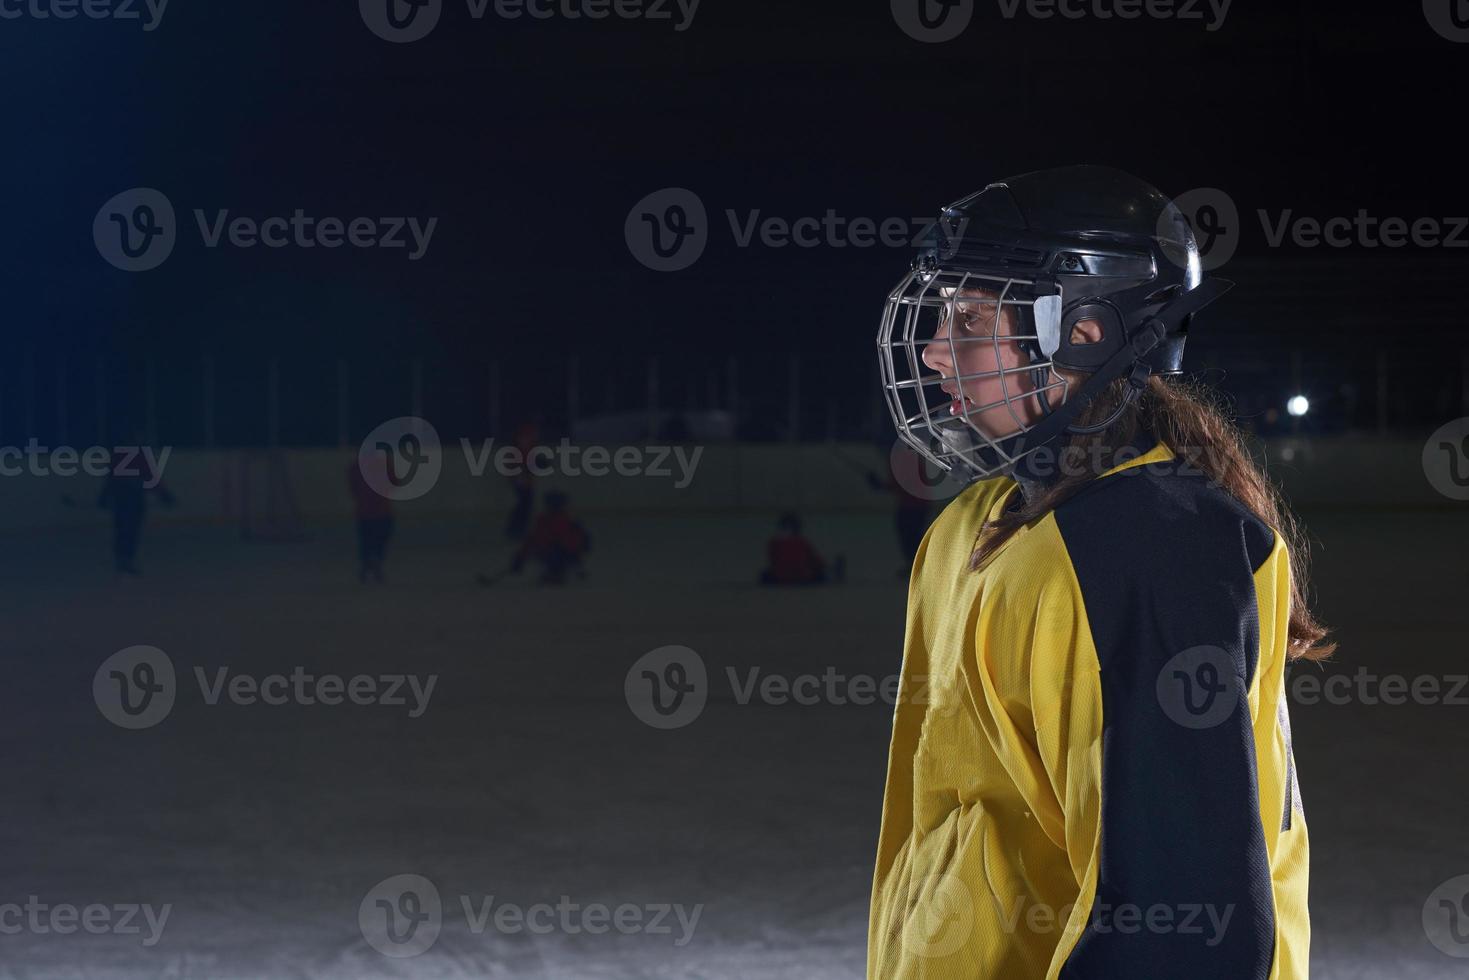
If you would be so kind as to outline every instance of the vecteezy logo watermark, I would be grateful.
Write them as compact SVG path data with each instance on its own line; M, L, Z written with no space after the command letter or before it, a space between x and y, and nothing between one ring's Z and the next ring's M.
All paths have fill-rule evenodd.
M1338 673L1324 679L1314 674L1302 674L1292 678L1289 684L1290 700L1305 707L1322 703L1339 706L1349 704L1397 706L1409 705L1424 706L1469 707L1469 675L1418 675L1410 677L1402 674L1379 675L1366 668L1359 668L1351 674Z
M436 485L442 471L443 455L436 429L423 418L408 416L391 419L372 430L363 441L358 451L358 468L366 484L382 498L395 501L406 501L422 497Z
M702 255L708 243L710 228L706 209L698 195L686 188L666 188L647 195L633 206L626 219L624 229L626 243L633 256L641 263L654 271L667 272L681 271L693 265Z
M923 43L943 43L957 38L968 28L974 13L974 0L891 0L891 9L895 22L910 37Z
M1287 246L1301 249L1330 248L1383 248L1458 249L1469 248L1469 216L1403 218L1375 216L1360 208L1353 216L1340 215L1321 218L1299 214L1289 208L1274 213L1260 207L1256 214L1266 246L1273 249ZM1207 270L1217 269L1230 260L1240 244L1244 230L1236 203L1225 191L1213 187L1189 190L1172 201L1190 221L1198 241L1202 266ZM1158 235L1165 238L1177 237L1170 230L1170 215L1166 212L1159 218Z
M1239 244L1241 232L1238 210L1232 198L1219 188L1206 187L1190 190L1174 199L1173 203L1189 221L1197 241L1202 268L1208 271L1215 270L1229 261ZM1169 239L1175 237L1171 223L1172 216L1166 209L1159 219L1157 233L1160 238Z
M916 883L912 900L912 912L902 925L899 942L907 952L917 957L940 959L954 954L968 942L975 926L975 907L972 892L956 875L939 874L927 877Z
M93 676L93 698L104 718L121 728L135 730L149 728L161 722L172 710L176 693L176 680L172 662L164 652L156 647L140 645L120 650L106 659Z
M170 902L156 908L150 904L126 903L112 904L92 903L81 907L68 903L45 903L37 895L30 895L25 903L0 903L0 935L18 935L24 933L35 935L69 935L81 931L93 935L143 935L140 945L151 948L159 942L173 907Z
M226 701L237 706L339 706L347 703L357 706L407 708L408 717L416 719L425 714L439 678L437 674L421 676L400 674L342 676L334 674L311 674L298 665L288 674L272 674L261 677L231 672L228 666L209 671L197 666L192 670L204 704L215 707ZM178 688L173 662L161 649L149 646L133 646L117 652L105 660L93 677L93 698L104 718L122 728L137 730L162 723L174 707Z
M1203 22L1206 32L1219 31L1226 18L1233 0L996 0L999 13L1006 20L1014 20L1023 14L1029 18L1042 21L1058 18L1069 20L1089 19L1098 21L1152 19ZM913 39L928 43L940 43L956 39L968 28L974 13L974 0L891 0L891 11L898 26Z
M169 0L0 0L0 20L13 20L27 18L38 20L71 20L80 15L92 20L139 21L144 32L151 32L159 26L168 4Z
M625 677L624 692L628 706L636 717L651 727L662 730L680 729L696 720L704 709L709 693L707 671L702 657L692 649L683 646L671 645L656 649L640 657L629 669Z
M161 483L172 449L166 446L156 453L148 446L89 447L82 450L68 446L49 447L40 445L33 436L24 448L15 446L0 447L0 476L9 477L24 475L70 477L81 473L96 477L138 477L144 489L153 489Z
M364 23L372 33L384 40L394 43L410 43L426 37L437 25L443 12L443 0L359 0L359 11Z
M443 923L442 903L437 887L425 877L414 874L401 874L386 879L373 887L361 901L358 912L359 928L365 940L378 952L391 958L410 958L424 953L437 942Z
M944 470L918 454L908 443L899 438L894 443L889 455L889 467L893 483L911 497L929 501L947 500L959 494L969 485L970 481L959 466Z
M1044 903L1029 902L1021 896L1002 912L1001 929L1010 934L1017 934L1023 924L1026 931L1035 934L1060 932L1069 937L1085 928L1100 934L1135 934L1199 936L1206 947L1213 948L1222 942L1236 908L1233 902L1221 908L1212 903L1155 903L1145 907L1132 903L1094 902L1085 919L1074 919L1075 904L1056 908Z
M1427 938L1439 951L1452 958L1469 959L1469 875L1461 875L1443 883L1430 895L1422 909L1422 923Z
M554 905L547 902L526 905L500 900L496 895L458 895L458 905L470 934L480 936L491 930L500 935L603 935L614 931L622 935L674 936L672 946L682 948L691 941L703 911L702 903L691 907L675 903L621 904L614 907L599 903L582 904L563 894ZM374 886L359 904L358 924L367 943L388 957L405 958L419 955L435 945L443 926L445 910L436 886L424 876L401 873Z
M521 446L496 444L496 439L483 440L477 445L467 438L461 438L460 445L470 476L480 479L490 472L509 478L525 475L603 478L609 476L671 479L676 490L691 486L704 450L697 446L691 452L684 446L622 446L614 449L601 446L576 446L567 438L554 445ZM408 416L392 419L372 430L359 447L358 468L368 486L385 499L400 501L416 499L431 491L441 476L444 454L435 428L424 419Z
M1469 416L1446 424L1433 433L1425 444L1422 456L1423 471L1433 488L1450 500L1469 501Z
M728 665L724 672L734 703L742 707L756 702L768 706L868 706L880 703L894 707L900 704L936 705L929 713L945 713L958 709L957 699L933 697L928 676L848 674L829 666L821 673L790 675L764 672L759 666L742 670ZM634 663L625 676L624 694L632 714L649 726L663 730L685 727L699 718L712 690L705 660L696 652L684 646L665 646L644 655Z
M742 214L734 209L725 209L725 215L735 246L742 249L757 246L778 250L788 248L873 248L914 249L926 244L958 243L968 219L961 219L951 227L927 217L846 218L829 208L823 216L780 217L764 215L760 208ZM705 205L696 193L684 188L666 188L647 195L635 204L625 220L624 232L629 251L638 262L655 271L676 272L689 268L702 256L708 244L712 228Z
M1469 3L1464 0L1423 0L1423 10L1428 23L1439 35L1450 41L1461 43L1469 42Z
M1002 16L1009 21L1015 19L1022 10L1032 19L1047 20L1058 17L1069 20L1136 20L1144 18L1159 20L1195 21L1202 22L1207 32L1214 32L1222 28L1233 0L997 0Z
M93 238L99 253L107 262L124 271L137 272L150 270L162 264L172 252L175 245L177 232L175 212L169 199L155 188L139 187L119 193L102 205L94 219Z
M465 0L470 20L481 21L490 13L503 20L604 20L610 18L672 23L675 32L682 33L691 27L702 0ZM359 8L363 21L371 32L384 40L395 43L410 43L426 37L440 22L445 0L359 0Z
M1174 722L1188 729L1205 729L1217 726L1232 716L1245 694L1243 677L1236 670L1234 660L1228 652L1216 646L1200 645L1186 650L1171 658L1158 673L1155 686L1157 699L1165 714Z
M239 249L268 248L333 249L345 246L355 248L408 249L407 260L418 261L426 254L439 219L397 216L340 218L311 216L299 207L289 216L233 217L228 209L192 211L203 247L214 250L225 246ZM102 206L93 221L93 238L100 255L108 262L123 271L140 272L158 268L172 253L179 233L173 205L162 192L152 188L134 188L114 196Z
M615 449L599 446L577 446L564 438L556 446L540 445L524 449L509 444L495 449L495 439L483 440L477 451L469 439L461 439L461 445L471 476L482 477L492 466L496 474L506 477L515 477L528 473L533 476L605 477L610 475L672 479L674 488L681 490L691 485L704 450L696 446L690 454L684 446L623 446Z

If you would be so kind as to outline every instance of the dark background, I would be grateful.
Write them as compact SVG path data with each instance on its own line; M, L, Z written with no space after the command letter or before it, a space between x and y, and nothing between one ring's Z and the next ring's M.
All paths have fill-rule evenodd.
M899 32L885 4L704 3L686 32L669 22L472 19L453 2L427 39L394 46L369 33L350 4L303 5L268 14L245 7L176 3L153 32L118 21L5 21L6 106L6 352L15 365L0 394L0 435L80 438L97 424L97 373L105 377L109 419L127 416L175 445L201 445L202 359L213 358L218 399L214 444L264 444L267 364L279 359L282 444L315 445L336 441L336 362L345 360L353 380L353 429L406 409L411 359L424 360L424 411L448 434L480 434L535 405L564 425L567 364L579 361L583 412L641 406L649 357L657 357L667 404L724 402L729 359L739 359L743 422L753 437L784 433L788 353L802 357L808 425L854 437L873 427L869 341L883 293L907 265L906 249L736 248L723 211L781 216L918 217L1001 176L1068 162L1100 162L1138 173L1171 195L1199 186L1223 189L1241 210L1237 257L1228 270L1243 286L1194 339L1194 367L1216 367L1253 418L1301 385L1314 388L1321 425L1405 425L1443 414L1465 397L1455 285L1461 249L1268 248L1255 212L1447 218L1467 212L1451 117L1467 52L1433 32L1418 11L1356 10L1329 3L1234 3L1219 31L1200 21L1004 18L995 4L980 4L970 29L957 41L924 45ZM423 216L440 220L427 256L410 263L402 250L204 249L190 213L195 208L241 215ZM101 202L134 185L160 188L180 212L180 245L160 269L131 275L99 261L88 231ZM714 228L705 257L680 274L656 274L635 261L623 241L623 221L635 201L664 186L690 187L706 202ZM498 418L484 394L493 363L502 371ZM1382 373L1392 378L1385 405L1377 397Z
M1463 248L1269 247L1256 213L1441 220L1469 214L1458 135L1469 46L1437 35L1418 6L1235 0L1217 32L1196 20L1007 19L989 2L960 39L924 45L900 31L887 4L704 0L686 32L667 22L473 19L453 1L430 37L401 46L374 37L351 2L263 6L174 0L154 32L128 21L0 19L0 278L0 446L109 444L128 435L174 448L175 511L149 503L138 576L114 575L95 479L0 477L0 728L14 789L0 815L0 901L173 903L166 941L147 950L125 936L0 935L0 975L51 977L847 978L861 975L891 707L740 705L718 690L698 723L667 733L642 725L623 699L629 665L665 644L696 649L712 671L890 676L900 663L906 581L887 496L864 483L892 443L871 355L882 300L908 267L908 248L737 248L724 216L916 218L1004 176L1078 161L1120 166L1172 195L1212 186L1238 205L1237 252L1217 271L1239 286L1197 322L1187 365L1225 395L1307 526L1318 609L1342 647L1326 674L1451 678L1464 675L1466 507L1426 470L1435 430L1469 413ZM1356 696L1291 709L1312 842L1313 975L1331 980L1458 977L1461 963L1426 939L1424 903L1469 870L1462 704L1385 705ZM481 589L474 574L505 566L506 481L452 482L399 510L384 585L359 586L345 471L363 434L392 417L421 413L449 441L501 434L539 415L544 442L607 414L647 412L652 373L661 409L732 412L737 440L716 444L688 494L614 479L572 494L594 537L588 581L553 590L524 575ZM358 902L384 878L411 871L453 897L705 904L697 941L676 950L657 937L483 936L449 928L432 953L404 961L378 956L359 932ZM195 671L437 674L434 708L418 721L372 708L204 706L194 692L157 728L125 732L99 715L91 679L109 655L141 643L168 652L186 688ZM203 248L192 209L238 214L438 218L426 257L379 249ZM123 273L98 255L91 224L105 201L134 186L161 189L179 212L179 245L159 269ZM628 249L623 225L636 202L667 186L696 191L712 221L708 251L681 273L651 272ZM821 552L849 559L846 584L792 592L754 586L777 515L797 507ZM243 505L237 489L254 478L276 487ZM1293 394L1312 400L1304 420L1283 414Z

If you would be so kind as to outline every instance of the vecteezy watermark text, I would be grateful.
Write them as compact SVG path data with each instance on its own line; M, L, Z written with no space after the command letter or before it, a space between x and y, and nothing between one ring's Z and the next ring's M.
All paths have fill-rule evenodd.
M1430 675L1378 674L1362 666L1349 675L1340 673L1325 677L1309 673L1296 675L1288 682L1291 699L1294 703L1310 706L1323 703L1333 705L1359 704L1370 706L1401 706L1405 705L1430 706L1469 707L1469 675Z
M1392 249L1469 249L1469 216L1423 216L1411 217L1375 215L1360 207L1355 213L1319 216L1302 214L1292 207L1273 211L1258 207L1254 212L1267 248ZM1197 238L1203 267L1207 270L1218 269L1230 260L1246 235L1238 205L1228 193L1218 188L1207 187L1191 189L1173 199L1173 204L1188 218ZM1159 219L1159 234L1167 234L1171 215L1167 210Z
M1215 32L1222 28L1233 0L995 0L1000 16L1009 22L1022 16L1039 21L1061 20L1130 21L1144 19L1177 21L1183 23L1202 23L1206 32ZM976 0L889 0L895 23L912 39L927 43L942 43L959 38L969 27L975 14Z
M604 935L610 933L672 937L672 946L682 948L692 940L705 907L701 904L689 906L679 903L616 904L576 902L567 894L555 901L524 904L506 901L499 896L460 894L456 903L469 932L476 937L492 931L500 935ZM395 958L408 958L426 952L437 940L448 912L434 882L418 874L399 874L384 880L371 888L358 907L358 923L364 939L381 954Z
M470 473L481 478L492 465L496 474L507 477L525 474L544 477L553 475L603 477L614 474L629 477L674 478L675 489L683 489L690 485L703 453L703 447L694 447L691 453L682 446L625 446L614 449L598 446L578 447L565 438L554 446L540 445L524 451L513 445L503 445L496 449L494 439L483 440L477 449L468 439L461 439L461 445Z
M145 446L89 447L81 450L68 446L49 447L41 445L33 436L24 448L15 446L0 447L0 476L11 477L23 475L68 477L80 474L99 477L112 476L141 478L143 488L151 489L160 484L173 447L164 447L155 453L152 447Z
M173 907L170 902L157 907L147 903L87 904L83 906L67 903L48 903L31 894L23 904L14 902L0 904L0 935L69 935L80 931L93 935L142 935L141 946L152 948L159 942Z
M335 249L339 248L405 250L409 261L419 261L426 254L440 219L411 216L355 217L317 216L297 207L288 215L247 216L233 214L230 209L195 209L192 213L201 242L206 249L232 248L244 250L258 248ZM98 253L110 264L125 271L138 272L157 268L172 254L180 232L172 202L157 188L137 187L123 192L106 201L94 217L93 236Z
M957 709L958 700L935 695L928 676L848 674L831 665L820 673L787 674L767 673L759 667L740 668L726 666L724 673L733 702L741 707L756 703L773 707L856 706L912 704L930 706L930 713L946 713ZM673 645L658 648L639 657L625 674L624 693L630 711L642 722L661 731L684 727L699 718L711 694L708 669L700 654L688 647Z
M37 20L72 20L79 16L93 20L138 21L145 33L158 29L170 0L0 0L0 20L15 20L27 18Z
M316 674L299 665L289 672L258 675L233 672L228 666L208 670L196 666L193 672L203 704L216 707L226 702L239 707L266 706L344 706L406 708L408 718L419 719L427 710L438 681L438 675L389 674L344 676L330 673ZM180 689L172 660L161 648L143 645L122 649L106 659L95 672L92 686L94 700L103 717L117 726L132 730L154 727L170 715Z
M672 24L675 32L682 33L691 27L702 0L464 0L469 20L482 22L490 13L502 20L568 21L617 19ZM364 23L371 32L383 40L398 44L414 42L427 37L440 22L446 6L445 0L359 0L359 12Z
M524 447L498 443L493 437L477 443L462 437L460 447L470 476L479 479L492 471L498 476L514 478L526 475L538 477L562 476L571 478L636 477L673 480L674 489L684 490L692 483L703 454L703 447L666 446L580 446L563 437L558 443ZM432 424L421 418L406 415L378 425L362 442L358 452L358 468L365 482L377 494L388 500L409 501L431 492L441 476L446 453Z
M741 249L758 246L770 249L916 248L926 242L961 238L966 219L959 220L953 228L942 227L934 217L845 217L829 207L823 215L786 216L768 215L758 208L743 213L727 208L724 213L734 245ZM627 216L623 230L630 253L642 264L655 271L672 272L689 268L700 258L708 245L712 227L702 198L687 188L670 187L655 191L636 203Z

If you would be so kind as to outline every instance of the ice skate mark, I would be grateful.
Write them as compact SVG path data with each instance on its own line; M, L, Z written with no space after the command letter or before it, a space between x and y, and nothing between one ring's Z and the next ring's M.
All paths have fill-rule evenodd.
M110 671L109 676L117 683L119 704L126 715L135 717L143 714L150 707L154 695L164 692L163 684L155 683L156 677L153 665L145 661L134 665L131 678L119 670ZM130 695L135 689L138 693L138 700L135 704Z
M1200 717L1208 713L1212 708L1218 695L1224 693L1228 687L1220 681L1218 668L1214 663L1204 662L1197 665L1193 674L1183 670L1175 670L1172 675L1182 685L1182 705L1190 714ZM1202 695L1202 703L1195 702L1195 680Z
M641 675L650 684L652 695L651 703L653 708L658 714L666 717L674 715L681 707L686 696L696 690L696 685L687 682L687 673L683 664L675 661L666 665L661 679L653 670L644 670ZM668 686L672 699L670 704L664 705L663 683Z
M411 891L405 891L398 898L396 907L386 898L377 899L376 906L384 911L385 930L388 941L398 945L402 945L412 941L419 927L430 919L430 913L423 910L420 896Z
M1449 473L1451 482L1456 486L1462 488L1469 487L1469 466L1463 465L1469 462L1469 435L1466 435L1457 447L1452 441L1441 442L1439 448L1449 456ZM1469 27L1469 17L1466 22L1458 26Z

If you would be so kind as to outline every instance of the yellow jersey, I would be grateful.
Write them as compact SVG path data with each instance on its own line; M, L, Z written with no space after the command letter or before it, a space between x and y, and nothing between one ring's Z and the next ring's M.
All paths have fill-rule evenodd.
M1308 836L1295 775L1285 689L1291 568L1281 537L1232 498L1161 444L1091 482L1054 511L1017 533L977 572L968 566L981 529L1021 492L1009 477L977 482L952 501L925 536L911 573L900 700L895 712L869 924L868 980L1094 980L1098 979L1299 980L1308 976Z

